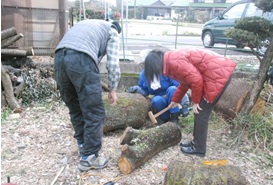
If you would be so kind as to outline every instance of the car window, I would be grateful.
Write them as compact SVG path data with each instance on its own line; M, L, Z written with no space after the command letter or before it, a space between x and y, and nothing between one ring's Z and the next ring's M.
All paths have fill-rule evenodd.
M262 10L258 9L258 7L256 7L254 3L250 3L248 8L247 9L245 16L246 17L257 16L261 16L263 14Z
M246 5L248 4L244 3L242 4L238 4L234 6L226 12L224 13L223 18L226 19L232 19L241 18Z
M256 16L261 16L270 20L273 20L273 11L269 12L264 12L263 14L263 11L257 7L256 7L254 3L250 3L248 8L247 9L245 16L247 17Z

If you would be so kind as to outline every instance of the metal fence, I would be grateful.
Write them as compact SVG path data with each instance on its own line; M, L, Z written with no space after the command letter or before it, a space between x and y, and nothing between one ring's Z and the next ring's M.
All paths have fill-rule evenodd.
M65 10L56 9L36 8L27 7L7 6L1 6L1 30L8 29L8 28L15 27L18 33L21 33L25 36L14 44L9 47L12 48L26 48L33 47L35 55L53 55L54 50L60 39L62 30L62 28L65 33L66 28L63 28L59 25L60 17L59 19L60 12L65 12Z

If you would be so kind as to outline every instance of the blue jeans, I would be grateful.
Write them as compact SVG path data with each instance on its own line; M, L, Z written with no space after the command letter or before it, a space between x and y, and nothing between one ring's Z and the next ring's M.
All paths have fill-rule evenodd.
M93 154L97 155L102 145L103 127L102 127L105 116L105 111L102 96L102 92L100 82L100 75L98 67L91 57L83 53L68 49L62 49L57 51L55 56L54 71L55 79L62 99L68 107L71 121L75 132L74 137L77 141L77 143L83 145L83 150L79 151L81 156L87 156Z
M171 102L173 95L177 88L176 86L170 86L167 90L165 96L160 96L156 95L152 98L151 102L152 108L154 111L158 112L162 110L168 106ZM179 107L174 107L176 108L173 108L159 116L161 120L162 120L165 122L169 120L170 116L170 114L177 113L180 111ZM187 107L189 104L189 99L187 94L182 98L181 103L182 107L186 105Z

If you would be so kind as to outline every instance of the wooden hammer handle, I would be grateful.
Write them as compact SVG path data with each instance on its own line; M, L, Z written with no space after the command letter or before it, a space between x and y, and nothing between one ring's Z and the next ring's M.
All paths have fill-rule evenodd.
M170 109L170 107L167 107L165 108L154 115L155 119L156 118L162 114Z

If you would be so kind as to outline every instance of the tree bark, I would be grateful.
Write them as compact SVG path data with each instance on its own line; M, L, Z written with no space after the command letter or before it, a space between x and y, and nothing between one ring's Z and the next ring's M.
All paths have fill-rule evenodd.
M15 112L20 112L22 111L21 108L20 104L19 104L14 96L14 93L12 84L9 76L6 72L2 66L2 63L1 65L1 79L3 87L4 87L5 97L7 101L10 108Z
M258 73L258 77L251 89L250 93L246 96L245 100L243 103L241 114L249 114L253 108L263 88L263 86L267 78L267 73L270 66L272 62L273 58L273 34L271 38L271 42L269 45L260 65Z
M121 139L120 143L123 145L121 149L121 155L118 161L118 165L121 172L125 174L130 174L134 170L142 165L147 161L157 154L163 150L167 148L175 145L179 143L182 137L181 132L174 123L170 122L165 123L165 124L155 127L144 130L137 130L130 127L127 127Z
M104 133L107 132L120 129L124 129L128 126L135 128L139 128L143 126L147 117L148 113L150 109L150 101L146 99L146 98L139 94L135 94L123 92L121 93L117 93L118 100L116 105L110 105L110 103L108 99L108 94L107 92L103 92L102 94L106 112L106 116L105 121L103 128Z
M22 38L23 36L23 34L19 33L21 34L18 34L14 36L13 36L1 41L1 48L5 48L11 45L17 41L18 40Z
M1 54L4 55L19 56L26 56L27 55L27 51L26 50L16 49L1 49Z
M17 34L17 32L15 28L16 27L11 27L11 28L3 30L2 32L1 30L1 41L13 36Z
M168 169L164 179L164 185L173 185L178 184L182 185L186 184L197 185L210 185L215 184L220 185L248 185L250 184L247 180L243 175L239 167L230 165L224 166L214 166L201 164L185 163L181 161L173 161L168 167Z
M229 85L226 89L222 96L215 106L215 111L219 113L224 117L229 119L229 118L233 119L234 118L241 112L244 100L249 93L253 85L253 81L249 80L250 79L236 78L232 78L232 79ZM253 107L252 110L253 113L260 113L262 114L265 110L265 101L260 98L259 97L259 101L256 102Z

